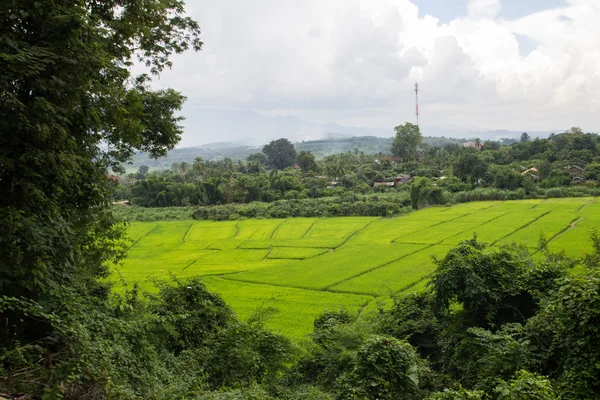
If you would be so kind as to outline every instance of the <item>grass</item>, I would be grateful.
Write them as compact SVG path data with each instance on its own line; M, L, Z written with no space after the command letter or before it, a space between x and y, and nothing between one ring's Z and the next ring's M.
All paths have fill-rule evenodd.
M409 288L418 283L433 272L435 268L433 256L440 258L444 256L450 248L449 246L441 246L437 246L429 247L405 257L392 263L331 287L330 290L340 292L344 292L359 293L376 296L387 295L392 295Z
M208 288L218 292L223 298L236 312L243 320L259 312L266 311L269 316L265 322L266 326L276 332L280 332L292 337L299 338L308 334L312 331L312 323L316 317L326 309L333 310L344 309L356 313L372 299L371 297L351 294L343 294L288 288L281 290L281 288L269 285L260 285L241 282L235 282L215 277L203 279Z
M246 318L258 311L273 308L278 310L265 323L274 330L298 338L311 331L314 317L327 308L336 309L344 307L354 312L373 309L382 301L389 303L389 295L422 291L435 268L432 256L443 257L448 250L461 241L471 239L475 233L480 240L497 246L515 242L535 250L541 233L549 240L549 248L554 251L564 250L571 255L580 255L591 250L590 232L600 228L600 204L592 198L561 199L466 203L451 207L433 207L392 219L365 217L305 218L229 221L220 222L187 220L140 222L131 222L128 231L132 241L128 257L121 266L115 267L114 281L121 278L128 284L139 282L142 288L152 290L154 280L168 278L170 274L182 277L202 276L208 287L221 294L241 317Z
M391 262L423 248L423 245L409 245L371 244L367 249L360 245L345 246L335 251L331 251L312 259L292 262L284 268L275 267L251 271L233 275L227 279L308 289L323 290L330 286L334 285L345 279L349 279L355 276Z

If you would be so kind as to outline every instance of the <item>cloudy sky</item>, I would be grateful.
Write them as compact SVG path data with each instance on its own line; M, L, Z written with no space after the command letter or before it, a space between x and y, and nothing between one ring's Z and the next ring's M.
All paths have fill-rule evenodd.
M202 26L203 51L175 57L173 69L164 73L155 85L159 87L174 87L189 97L183 113L188 119L183 143L188 145L215 141L214 134L198 128L195 115L213 110L239 112L254 111L267 116L293 116L315 123L333 123L346 126L388 129L406 121L414 121L414 82L420 83L421 121L423 126L524 130L554 130L577 126L589 131L600 131L600 0L187 0L187 10ZM245 136L240 132L229 135L228 139Z

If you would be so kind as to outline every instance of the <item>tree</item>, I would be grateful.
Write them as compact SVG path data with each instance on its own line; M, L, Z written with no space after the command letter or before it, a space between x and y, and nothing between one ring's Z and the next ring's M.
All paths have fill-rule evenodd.
M281 170L293 165L296 159L296 152L292 143L288 139L282 138L271 142L267 145L264 146L262 151L266 158L267 164L269 166Z
M46 314L59 309L63 315L105 298L109 290L96 278L108 275L108 262L119 260L126 247L122 240L123 225L115 225L110 213L106 171L129 159L136 149L147 152L153 157L162 156L178 142L182 131L176 114L186 98L172 89L154 91L149 88L149 75L131 77L129 68L136 57L155 74L171 66L170 56L190 48L201 49L198 24L184 14L183 1L176 0L34 1L15 0L3 2L0 9L0 175L2 186L7 189L0 198L0 291L4 301L20 298L37 304ZM0 308L0 317L7 328L0 333L0 354L17 339L23 344L35 342L37 346L44 346L47 336L53 339L52 349L58 346L48 319L37 318L18 307Z
M203 159L201 156L197 156L196 158L195 156L192 166L192 171L197 175L202 175L204 172L205 168L205 164Z
M454 167L454 171L457 176L465 182L469 182L473 184L478 182L479 179L483 178L488 168L487 163L482 158L475 154L467 153L460 157Z
M418 147L422 142L422 136L418 126L408 122L404 125L400 125L394 128L396 135L391 147L392 154L400 158L404 161L414 160L416 157Z
M431 189L431 184L429 179L422 177L417 177L411 184L410 192L412 209L417 210L422 207L426 204L427 198Z
M521 143L529 142L530 141L530 137L527 132L523 132L521 135L520 140Z
M257 162L262 165L266 165L267 164L267 160L265 155L262 153L254 153L247 157L247 161L250 162Z
M368 338L357 352L356 365L354 372L358 392L370 399L415 399L423 397L419 389L419 385L427 371L417 354L410 344L387 336L373 336Z
M138 179L145 179L149 171L149 167L145 165L141 165L138 169L137 175Z
M299 152L296 158L296 161L301 168L305 172L314 171L314 172L318 171L318 166L315 160L314 156L311 152L303 150Z
M430 285L434 292L435 303L439 309L447 310L453 302L460 304L466 321L473 326L483 327L496 326L509 322L524 322L525 319L534 314L537 309L533 295L527 284L526 275L531 269L531 261L527 254L506 249L486 251L485 244L478 243L475 238L469 241L462 242L455 248L449 251L445 257L437 262L437 268L430 281Z
M516 374L514 379L509 382L502 382L495 390L498 400L518 400L522 399L531 400L559 400L560 398L555 392L549 380L542 376L522 370Z

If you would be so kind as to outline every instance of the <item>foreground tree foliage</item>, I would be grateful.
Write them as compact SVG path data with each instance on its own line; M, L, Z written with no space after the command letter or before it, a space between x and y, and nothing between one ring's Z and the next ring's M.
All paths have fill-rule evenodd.
M126 245L122 240L122 226L115 224L107 207L109 200L106 169L130 158L134 150L144 150L155 156L163 155L178 142L181 132L175 112L181 108L184 97L173 90L153 91L148 87L149 76L130 77L129 69L136 57L155 74L170 66L169 56L190 48L201 49L198 24L185 15L182 0L53 1L1 0L0 5L0 177L3 190L0 199L0 308L1 315L0 350L4 372L0 384L8 389L36 394L78 396L106 392L111 386L106 363L111 346L120 346L119 338L133 338L134 329L126 328L125 319L112 319L113 309L108 304L108 288L99 279L108 273L107 265L123 256ZM90 315L114 324L114 330L107 329L90 319ZM140 329L138 346L148 346ZM98 343L89 342L97 335ZM140 379L150 375L140 372Z

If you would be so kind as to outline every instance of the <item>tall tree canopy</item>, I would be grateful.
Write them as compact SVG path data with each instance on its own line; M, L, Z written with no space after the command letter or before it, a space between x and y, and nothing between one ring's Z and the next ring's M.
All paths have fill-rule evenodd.
M391 153L405 161L412 160L416 158L418 148L422 141L422 136L420 132L419 126L408 122L403 125L399 125L394 128L396 135L391 147Z
M190 48L199 50L202 44L197 23L186 16L181 0L62 0L44 1L22 0L0 0L0 154L0 184L3 188L0 198L0 293L8 297L23 297L37 302L49 311L60 307L73 294L92 293L97 296L107 292L97 282L96 278L107 273L106 262L118 258L124 248L118 246L121 230L114 225L106 206L108 201L106 171L129 158L135 150L147 151L154 156L163 155L179 141L181 130L175 112L181 108L185 97L173 90L154 91L149 88L149 75L132 77L129 69L136 59L156 74L171 66L170 56ZM19 323L20 314L7 312L1 316L11 329L1 331L0 336L28 332L32 335L43 335L44 331L27 325L34 319Z
M314 156L311 152L303 150L299 152L297 156L296 161L302 170L306 172L309 171L318 171L318 166Z
M270 142L269 144L264 146L262 151L266 157L267 165L273 168L279 169L283 169L292 165L293 165L296 159L296 152L293 144L288 139L282 138Z

